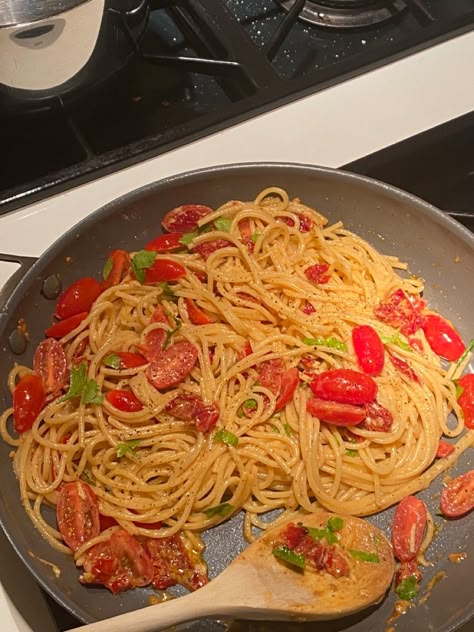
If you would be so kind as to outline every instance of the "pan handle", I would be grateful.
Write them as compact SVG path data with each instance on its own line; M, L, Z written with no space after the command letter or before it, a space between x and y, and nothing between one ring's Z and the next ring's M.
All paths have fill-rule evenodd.
M21 266L13 273L0 290L0 322L5 315L3 312L5 306L14 289L34 264L37 260L37 258L33 257L0 253L0 262L16 263Z

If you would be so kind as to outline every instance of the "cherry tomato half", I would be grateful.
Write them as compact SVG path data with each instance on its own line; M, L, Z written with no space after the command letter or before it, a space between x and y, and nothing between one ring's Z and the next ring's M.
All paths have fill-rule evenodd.
M217 403L213 402L209 404L205 404L202 399L191 393L183 393L175 398L166 406L165 411L177 419L195 424L198 429L202 432L206 432L214 428L219 418L219 408Z
M372 376L376 376L380 374L384 365L384 346L382 341L376 330L368 324L355 327L352 331L352 339L355 352L359 366L364 373Z
M389 353L389 357L391 362L395 368L415 382L420 383L420 378L414 370L406 361L391 353Z
M120 411L127 412L140 412L144 407L142 403L135 395L132 391L129 391L120 389L116 389L107 392L106 397L107 401Z
M463 390L458 399L458 402L463 412L464 422L466 427L472 429L474 428L474 373L463 375L457 383Z
M446 516L452 518L460 517L474 508L474 470L471 470L451 480L444 489L441 495L440 506L442 513Z
M205 260L212 254L218 250L226 247L233 246L232 242L230 242L224 239L216 239L207 241L192 247L194 251L199 253Z
M185 248L186 246L180 241L184 234L183 232L173 232L169 233L163 234L152 240L146 245L144 249L149 251L160 252L164 252L176 250Z
M299 372L296 367L292 367L284 372L281 383L281 387L275 405L275 412L277 412L285 407L286 405L293 397L299 382Z
M30 374L23 377L16 385L13 392L13 408L14 428L16 432L20 434L31 428L35 420L41 411L45 403L45 391L41 377L34 374Z
M451 361L456 361L462 354L465 350L465 346L459 334L450 323L440 316L436 314L431 314L424 317L424 319L422 327L426 338L432 350L439 356Z
M342 426L351 426L356 425L363 421L366 415L365 407L331 401L327 401L316 398L310 398L307 403L307 411L322 421L335 425Z
M213 211L210 207L204 205L194 204L190 204L177 207L168 212L162 221L162 226L169 232L180 232L184 233L191 232L197 229L199 220Z
M88 316L88 312L82 312L66 319L61 321L57 322L47 329L45 331L45 335L51 338L59 339L65 336L78 327L81 322Z
M408 296L402 289L398 289L387 296L385 300L381 302L375 307L374 312L378 319L389 324L398 329L405 335L410 336L422 326L423 320L422 311L426 305L426 301L417 297L412 295Z
M157 389L165 389L180 383L192 370L198 358L198 351L195 345L187 341L178 341L163 351L156 353L151 360L146 372L148 381Z
M209 324L214 322L205 312L198 308L193 300L189 298L185 299L186 306L191 323L195 325L204 325Z
M66 545L74 551L80 548L84 543L100 534L100 521L98 503L97 497L91 487L82 481L63 483L59 491L56 512L59 530Z
M118 249L112 251L104 267L104 279L102 283L103 290L119 284L129 271L131 262L129 253L124 250Z
M392 528L392 541L395 554L401 562L407 562L414 559L418 553L422 542L427 520L427 509L425 503L421 500L413 496L408 496L401 501L397 507Z
M142 355L137 353L131 352L114 352L113 355L118 357L120 362L117 368L121 369L125 369L134 368L146 364L147 362L146 358Z
M159 282L174 281L186 275L186 269L181 264L170 259L163 259L157 258L151 267L147 268L145 271L145 283L155 283Z
M310 384L311 389L316 397L326 400L355 405L361 405L369 403L375 399L377 391L377 384L371 377L363 373L350 369L333 369L317 374L313 379Z
M453 445L445 441L441 440L439 442L437 451L436 456L438 458L443 458L453 453L455 449Z
M83 312L89 312L93 304L102 291L102 286L97 280L91 277L84 277L71 284L60 296L57 302L56 309L56 315L61 320L65 319Z
M284 364L282 359L276 358L277 359L268 360L259 365L258 370L258 381L260 385L269 389L276 397L279 394L282 386L282 380L285 369Z
M304 273L307 278L314 283L319 284L324 284L328 282L330 278L330 275L326 274L329 269L329 265L325 264L314 264L305 269Z
M41 377L46 393L56 393L62 389L67 380L67 362L66 355L62 346L58 341L52 338L49 338L42 341L36 349L33 360L33 371Z
M391 429L393 422L393 417L392 413L378 402L376 400L365 405L366 416L360 426L362 428L369 431L386 432Z

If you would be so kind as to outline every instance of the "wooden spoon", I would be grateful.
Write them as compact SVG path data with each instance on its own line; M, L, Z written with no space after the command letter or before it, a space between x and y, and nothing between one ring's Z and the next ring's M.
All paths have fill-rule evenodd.
M366 521L354 517L342 516L343 526L337 533L338 539L337 547L349 564L350 570L349 576L334 577L325 570L316 571L306 567L304 571L280 561L272 553L286 524L270 529L236 558L219 576L201 589L182 597L77 628L77 632L99 632L112 630L116 632L143 632L167 629L176 624L205 617L224 617L236 619L299 621L331 619L354 613L380 601L391 583L394 571L394 562L391 546L381 531ZM318 509L314 513L298 517L298 524L321 529L327 526L329 518L335 515Z

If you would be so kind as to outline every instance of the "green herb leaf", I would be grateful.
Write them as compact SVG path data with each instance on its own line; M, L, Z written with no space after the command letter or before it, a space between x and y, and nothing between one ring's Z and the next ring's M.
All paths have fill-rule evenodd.
M121 367L121 363L122 363L121 359L118 355L114 354L111 354L103 358L102 363L106 366L110 368L116 369L120 369Z
M71 367L70 378L70 383L68 392L59 400L61 402L81 396L85 388L87 381L87 367L86 363L82 363Z
M291 436L292 435L292 431L290 425L287 423L286 422L283 426L285 432L287 436Z
M474 347L474 337L468 344L465 350L456 362L455 365L457 367L461 365L469 354L473 351Z
M217 230L224 232L230 232L231 227L232 223L232 220L222 217L218 217L214 222L214 224Z
M86 468L85 468L80 476L80 478L90 485L93 486L95 486L95 482L92 478L90 474L90 471Z
M305 568L305 559L304 555L298 554L293 551L285 546L279 546L274 548L272 552L274 556L291 565L301 568Z
M156 252L149 251L143 250L139 250L134 256L131 261L131 266L135 275L136 279L142 284L145 280L145 270L149 268L154 264L156 257Z
M221 429L214 435L213 440L214 442L223 443L227 444L227 445L235 447L238 443L239 440L237 436L231 432L224 429Z
M259 232L255 232L251 235L251 239L253 243L256 243L259 237L260 237L260 233Z
M343 520L341 517L337 516L331 516L328 520L327 526L328 528L331 532L335 532L341 530L343 526Z
M351 457L355 457L358 455L358 451L356 450L350 449L346 449L345 452L346 455Z
M232 512L235 507L231 503L224 502L203 511L203 512L207 517L211 518L218 515L221 516L225 516Z
M310 536L316 540L325 539L329 545L336 543L338 539L336 534L327 527L320 529L312 527L306 527Z
M248 399L243 403L243 407L244 407L251 410L255 410L257 407L257 401L254 399Z
M272 425L272 430L276 433L280 433L280 431L278 427L279 426L277 426L273 424Z
M408 351L413 351L409 344L403 341L400 336L400 331L396 331L391 337L381 336L381 339L384 344L391 343L396 345L403 350Z
M122 458L124 456L129 453L133 454L136 448L140 443L140 439L135 439L119 443L116 447L116 453L118 458Z
M182 235L182 236L179 240L179 242L187 246L190 246L194 239L198 236L198 232L189 232L191 233L186 233Z
M175 333L180 329L182 325L182 321L181 320L176 318L175 321L175 327L171 329L166 331L166 334L165 339L163 343L163 349L166 349L170 343L173 335Z
M336 349L340 351L347 351L347 345L343 342L333 337L330 337L325 339L321 338L304 338L303 343L310 346L322 346Z
M371 553L359 550L348 549L349 553L357 560L372 563L379 563L380 559L378 555L374 553Z
M402 580L399 585L395 588L395 592L399 595L401 599L406 600L411 600L415 598L418 592L418 584L415 576L412 575Z
M456 389L456 399L459 399L463 393L464 392L464 388L459 384L458 380L454 380L455 385Z
M106 261L103 268L102 273L103 278L105 281L108 277L112 269L113 265L113 261L112 257L109 257Z
M86 383L81 398L81 404L87 404L91 403L96 404L101 404L103 401L103 396L100 392L97 384L95 380L91 379Z
M162 291L162 297L168 299L168 300L172 300L176 298L176 296L170 285L166 282L160 282L159 285Z

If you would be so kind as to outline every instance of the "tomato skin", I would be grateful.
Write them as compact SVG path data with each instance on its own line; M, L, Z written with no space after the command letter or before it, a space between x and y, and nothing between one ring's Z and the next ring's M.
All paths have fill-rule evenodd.
M81 322L88 316L88 312L83 312L68 318L55 323L52 326L45 330L45 334L47 337L59 339L65 336L78 327Z
M358 363L362 371L368 375L375 376L380 374L384 365L384 346L380 337L374 328L369 325L356 326L352 331L352 340Z
M426 338L432 350L439 356L451 361L457 361L465 350L465 346L458 332L454 329L450 323L440 316L436 314L425 315L422 327Z
M453 453L455 449L453 445L445 441L441 440L439 442L437 451L436 456L438 458L443 458Z
M304 233L308 232L312 229L313 223L311 219L307 216L303 214L296 213L299 221L299 231ZM291 217L285 216L279 216L274 219L283 222L290 227L294 227L295 223Z
M219 408L217 403L205 404L202 399L191 393L183 393L175 398L165 406L165 411L177 419L193 423L202 432L207 432L213 429L217 423L219 416Z
M83 312L89 312L93 304L102 291L102 286L97 280L91 277L85 277L79 279L70 285L60 296L57 302L56 309L56 314L59 319L62 320Z
M104 290L119 284L129 271L131 262L129 253L125 250L117 249L110 252L109 258L112 263L112 267L109 273L102 283L102 286Z
M413 369L406 361L391 353L389 353L390 360L394 367L415 382L420 383L420 378Z
M299 373L298 368L294 367L285 371L282 377L282 381L278 397L275 403L275 412L277 412L285 407L286 405L293 397L299 382Z
M100 534L100 521L98 503L97 497L91 487L83 481L75 481L63 484L59 490L56 511L59 530L64 541L68 547L75 551L81 547L84 543Z
M169 211L162 220L162 225L165 230L169 232L180 232L184 233L191 232L197 229L199 220L213 211L210 207L198 204L190 204L177 207Z
M150 283L164 282L177 280L186 275L186 269L181 264L170 259L161 259L157 258L151 267L147 268L145 271L145 283L149 284Z
M330 280L330 276L326 273L329 269L329 265L325 264L314 264L305 269L304 273L307 278L314 283L319 284L326 284Z
M365 405L366 416L360 426L362 428L369 431L387 432L391 429L393 422L393 417L391 412L375 400Z
M355 405L362 405L370 403L375 399L377 391L377 385L371 377L363 373L350 369L333 369L317 374L311 382L310 385L312 391L316 397L326 400Z
M363 421L366 415L365 407L341 403L315 398L310 398L307 403L307 411L322 421L339 426L350 426L357 425Z
M189 298L185 299L186 306L191 323L195 325L203 325L210 324L214 322L205 312L198 308L193 300Z
M464 390L458 398L458 402L463 412L464 422L465 426L470 429L474 429L474 373L463 375L456 383Z
M425 503L421 500L413 496L408 496L401 501L397 507L392 528L392 540L395 556L402 562L407 562L414 560L420 549L422 542L427 520L427 509Z
M180 241L184 234L183 232L170 232L158 236L149 242L145 245L144 250L152 251L161 253L185 248L185 244Z
M232 243L224 239L216 239L201 243L193 247L194 251L199 253L206 261L209 256L218 250L233 245Z
M114 354L120 358L120 369L125 369L134 368L140 366L147 363L146 358L142 355L137 353L131 352L114 352Z
M106 397L107 401L120 411L125 412L140 412L144 407L142 403L135 395L132 391L129 391L120 389L116 389L107 392Z
M474 507L474 470L471 470L451 480L444 489L441 495L440 506L442 513L446 516L452 518L457 518L471 511Z
M30 374L24 376L16 385L13 391L13 408L14 430L20 434L31 428L35 420L44 406L46 397L45 391L41 377L34 374Z
M198 358L198 351L195 345L187 341L178 341L163 351L156 353L151 360L146 372L148 381L157 389L164 389L180 383L192 370Z
M33 361L33 371L40 376L43 382L46 394L59 392L67 382L67 362L66 355L62 346L58 341L53 338L49 338L42 341L36 349Z

